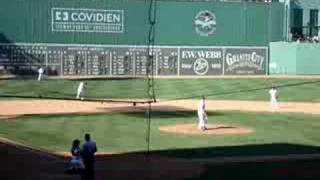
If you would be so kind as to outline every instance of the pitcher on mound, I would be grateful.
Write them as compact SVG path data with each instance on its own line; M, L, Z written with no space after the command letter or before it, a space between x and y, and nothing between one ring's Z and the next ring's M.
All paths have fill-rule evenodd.
M208 128L206 128L207 118L208 120L207 115L205 111L205 96L202 96L202 97L198 105L198 112L197 110L198 118L198 129L204 131Z

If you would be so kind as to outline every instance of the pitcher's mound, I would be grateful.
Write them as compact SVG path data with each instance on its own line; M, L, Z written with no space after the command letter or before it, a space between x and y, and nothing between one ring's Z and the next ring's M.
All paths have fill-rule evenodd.
M206 125L207 129L204 131L198 129L197 124L176 124L178 125L163 126L159 127L160 131L164 132L175 133L187 134L198 135L212 135L233 134L244 134L253 132L253 130L249 128L245 127L231 125L219 124L208 124Z

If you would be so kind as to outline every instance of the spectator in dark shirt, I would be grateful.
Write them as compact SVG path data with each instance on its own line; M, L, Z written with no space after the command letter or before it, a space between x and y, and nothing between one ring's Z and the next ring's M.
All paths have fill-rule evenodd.
M82 147L81 154L84 164L85 168L82 180L95 180L94 170L95 156L96 151L97 153L97 148L96 143L92 140L91 139L90 134L85 134L84 138L85 140L85 141Z

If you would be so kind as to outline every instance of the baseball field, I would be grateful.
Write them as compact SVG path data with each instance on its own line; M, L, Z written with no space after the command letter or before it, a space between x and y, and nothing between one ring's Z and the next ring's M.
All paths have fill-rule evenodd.
M30 179L77 179L77 175L68 175L63 171L67 163L72 140L76 138L82 141L84 133L90 133L98 145L97 166L97 179L184 179L233 179L290 178L295 177L319 179L320 174L317 170L317 164L320 157L319 149L320 143L320 77L275 77L241 78L231 77L229 78L171 79L155 79L154 86L157 102L151 103L151 112L148 105L147 84L146 79L87 79L83 102L75 99L77 87L81 80L73 79L66 80L58 79L48 79L39 82L33 79L8 79L0 80L0 117L1 155L8 159L8 165L4 168L4 172L15 172L20 165L33 164L19 173L8 173L6 179L18 179L24 174ZM208 130L204 132L197 130L197 105L201 95L207 96L206 109L208 116ZM273 85L279 88L279 109L270 108L268 91ZM134 106L132 102L137 102Z

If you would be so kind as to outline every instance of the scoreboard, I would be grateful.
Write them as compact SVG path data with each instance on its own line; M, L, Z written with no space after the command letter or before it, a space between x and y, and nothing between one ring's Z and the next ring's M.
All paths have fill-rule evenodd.
M0 44L0 67L11 74L28 75L36 74L39 67L42 66L45 70L45 74L52 76L141 76L146 75L148 71L153 71L154 75L164 76L168 75L173 76L182 76L186 75L191 76L232 75L267 74L268 54L268 47L245 47L193 46L154 46L150 52L146 46L116 45L50 44Z

